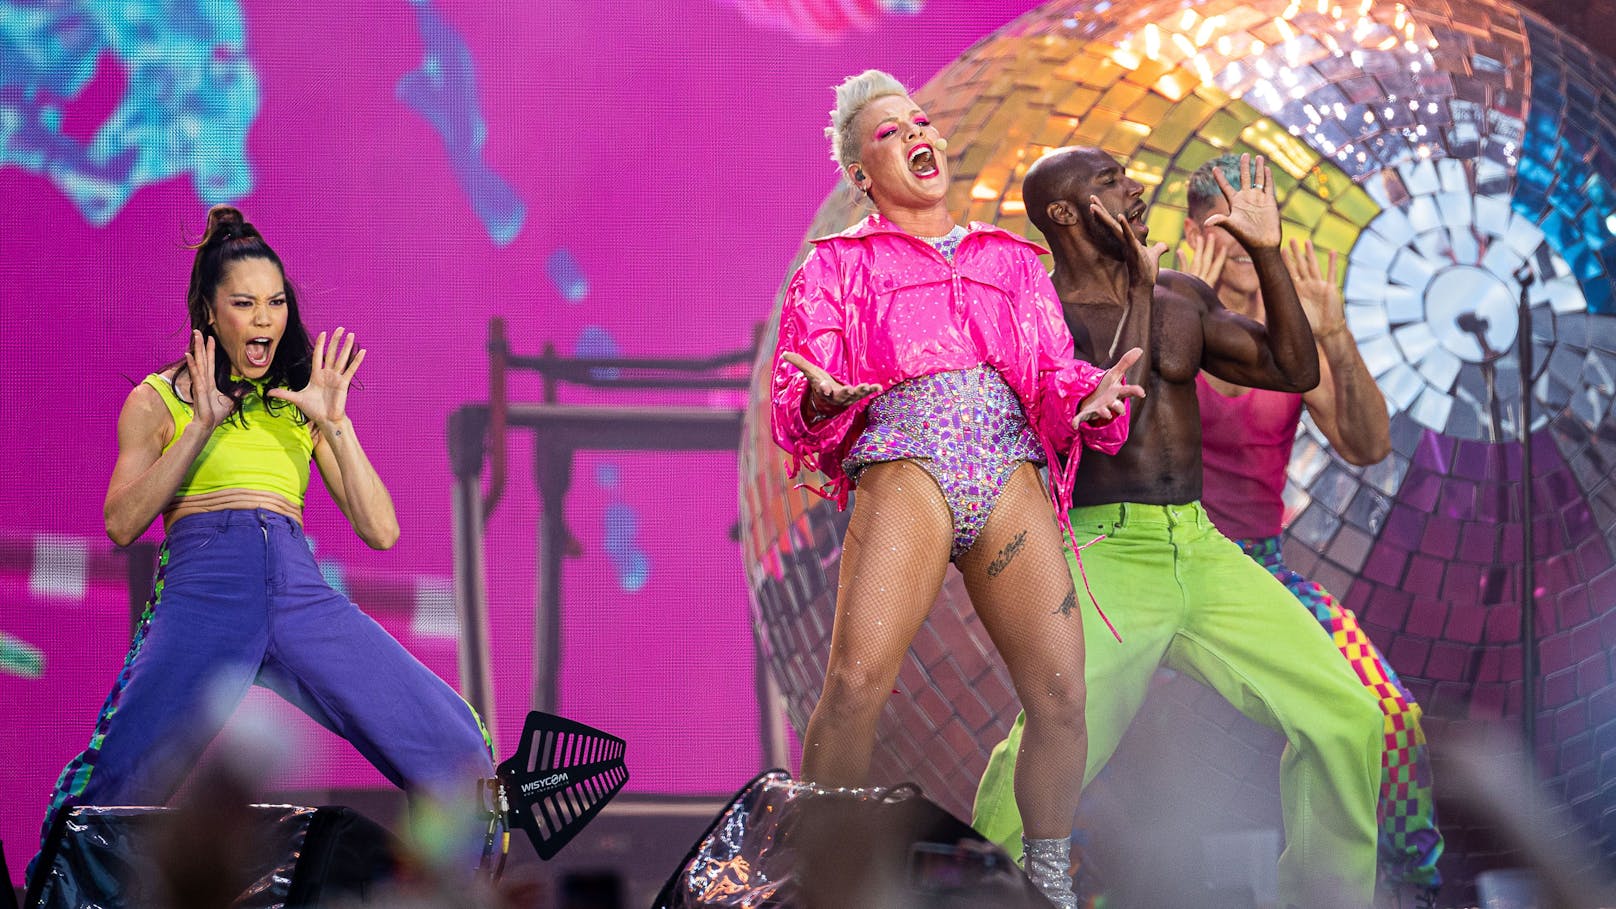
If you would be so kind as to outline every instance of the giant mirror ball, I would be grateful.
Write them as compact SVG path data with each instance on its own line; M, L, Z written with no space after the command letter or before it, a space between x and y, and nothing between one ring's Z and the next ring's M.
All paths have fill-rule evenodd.
M1423 706L1433 751L1461 725L1518 729L1522 711L1520 376L1515 350L1520 277L1530 277L1537 628L1541 658L1536 755L1540 774L1595 836L1616 829L1616 570L1613 566L1616 338L1611 270L1616 248L1616 86L1609 63L1535 14L1500 0L1072 0L1045 5L983 39L914 94L950 142L950 205L959 220L988 221L1037 239L1021 203L1020 179L1042 152L1065 145L1097 145L1121 158L1146 189L1152 241L1182 237L1188 173L1223 151L1263 154L1273 163L1286 234L1342 254L1349 325L1392 410L1393 455L1365 470L1336 458L1310 422L1299 433L1286 489L1288 561L1351 607ZM741 457L741 515L753 610L769 669L800 733L821 690L833 614L840 538L847 516L790 481L769 433L768 378L779 302L755 377ZM953 573L910 651L881 722L871 782L916 781L945 808L967 818L978 775L1019 709L1008 676L971 609L957 573ZM1170 732L1171 755L1124 744L1084 799L1104 801L1122 769L1152 758L1161 785L1191 779L1174 797L1196 799L1234 825L1277 826L1277 734L1246 720L1196 683L1162 675L1134 727ZM844 184L825 201L806 236L839 232L868 211ZM1457 817L1445 819L1449 861L1482 860L1497 838Z

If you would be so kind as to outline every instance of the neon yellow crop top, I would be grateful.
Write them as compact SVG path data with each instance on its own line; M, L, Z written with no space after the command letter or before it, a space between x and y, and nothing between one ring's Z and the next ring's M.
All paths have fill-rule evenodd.
M232 418L216 428L176 491L176 498L231 489L247 489L278 494L301 510L310 478L310 465L314 443L310 426L301 419L296 407L288 402L273 413L267 410L260 394L248 394L239 413L246 419ZM179 398L170 379L154 373L143 381L157 391L174 420L174 435L164 450L171 446L192 419L192 407Z

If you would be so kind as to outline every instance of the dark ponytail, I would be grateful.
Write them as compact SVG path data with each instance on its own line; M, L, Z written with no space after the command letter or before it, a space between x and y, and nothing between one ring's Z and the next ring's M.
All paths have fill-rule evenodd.
M271 261L280 271L284 282L288 317L286 327L264 379L263 390L278 387L299 390L308 384L312 366L312 341L301 320L295 289L286 277L283 263L255 227L233 206L217 205L209 210L206 227L200 240L188 247L196 250L187 293L187 305L191 329L215 340L216 352L214 382L219 390L234 401L237 414L247 395L255 391L252 383L231 378L232 364L219 348L214 329L210 322L217 289L232 264L239 260L256 258ZM273 412L291 403L265 396L265 406ZM187 370L182 358L178 363L180 374Z

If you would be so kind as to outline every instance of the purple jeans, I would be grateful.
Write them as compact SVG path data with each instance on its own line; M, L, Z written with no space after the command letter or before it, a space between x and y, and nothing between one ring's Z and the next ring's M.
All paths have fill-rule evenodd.
M459 799L475 793L474 781L494 775L490 750L479 716L463 699L321 575L299 523L266 510L231 510L190 515L176 522L162 547L153 595L136 630L126 661L101 711L90 744L61 773L45 819L45 834L63 805L158 805L167 801L253 683L272 689L349 742L396 786Z

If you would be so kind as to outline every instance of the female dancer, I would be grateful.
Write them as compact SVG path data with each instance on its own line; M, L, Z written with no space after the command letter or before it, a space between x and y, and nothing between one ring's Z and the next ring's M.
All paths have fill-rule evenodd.
M1073 344L1036 245L988 224L956 225L947 207L946 142L895 78L873 69L842 82L826 133L847 180L866 193L878 212L842 234L820 239L787 288L773 377L773 429L777 444L828 479L827 494L845 508L849 482L860 492L846 532L826 683L804 739L803 777L827 786L864 784L879 716L906 651L933 604L950 560L957 565L984 626L1005 660L1027 715L1027 733L1014 787L1025 822L1027 871L1058 906L1074 906L1068 870L1069 838L1085 761L1083 633L1058 523L1068 509L1073 471L1082 446L1115 453L1127 437L1126 397L1144 394L1122 377L1139 352L1131 351L1108 373L1073 358ZM1036 463L1048 464L1055 509L1039 483Z
M493 775L489 745L477 714L450 688L321 576L302 531L302 512L312 456L334 501L367 546L389 549L400 534L391 498L362 448L346 409L347 390L366 353L342 327L311 342L278 255L236 208L214 207L193 262L187 300L192 330L184 360L150 376L130 392L118 420L119 452L104 505L107 533L120 546L136 540L159 514L166 528L154 591L136 630L123 668L101 712L88 748L67 764L58 781L44 829L66 805L145 805L164 803L253 683L270 688L349 741L395 785L465 803L475 796L476 781Z

